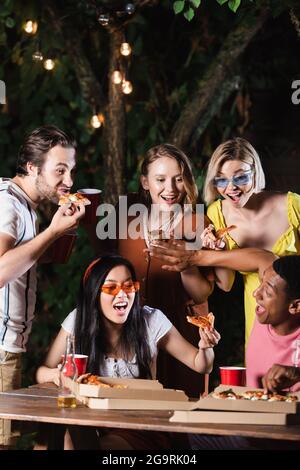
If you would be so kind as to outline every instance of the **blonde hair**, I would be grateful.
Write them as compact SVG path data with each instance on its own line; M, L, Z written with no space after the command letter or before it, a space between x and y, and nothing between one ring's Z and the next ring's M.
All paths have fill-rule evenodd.
M209 162L207 173L204 185L203 196L205 202L208 205L217 199L219 194L214 185L214 180L224 163L231 160L235 160L242 161L250 165L254 171L254 193L257 193L264 189L265 185L265 177L259 156L255 149L247 140L238 137L227 141L219 145L213 153Z
M194 211L198 196L198 190L192 171L192 166L190 161L186 154L175 146L171 144L166 143L154 147L148 150L141 166L141 175L147 177L149 165L160 158L167 157L175 159L179 164L186 194L182 204L191 204ZM151 205L149 191L144 190L140 183L139 192L143 201L149 206Z

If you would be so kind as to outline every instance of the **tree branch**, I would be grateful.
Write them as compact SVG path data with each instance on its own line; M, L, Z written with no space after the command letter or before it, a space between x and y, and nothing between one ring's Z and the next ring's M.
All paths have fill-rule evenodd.
M198 89L184 108L179 118L173 127L170 138L171 142L181 148L186 148L195 130L200 125L199 130L197 130L197 138L199 138L208 124L210 119L221 106L224 101L230 95L227 93L220 94L220 91L232 70L235 64L250 42L266 21L269 16L269 9L264 9L258 13L256 18L252 10L247 14L242 22L238 24L236 28L229 33L221 49L205 73L204 77L199 83ZM217 96L217 104L215 101Z
M44 8L49 14L53 27L54 32L61 35L64 39L67 52L74 65L74 70L81 89L83 98L89 103L92 108L97 108L102 109L104 106L104 100L100 83L95 75L87 58L83 50L82 45L80 40L80 36L68 19L61 20L62 14L57 8L51 0L48 0L45 4Z

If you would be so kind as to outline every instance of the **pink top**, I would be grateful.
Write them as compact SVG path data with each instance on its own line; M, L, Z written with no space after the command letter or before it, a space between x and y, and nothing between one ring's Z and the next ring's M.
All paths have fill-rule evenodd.
M271 325L261 324L256 319L250 336L246 353L246 368L247 366L246 376L247 386L255 388L262 388L262 383L261 379L273 364L277 363L282 365L293 366L293 359L295 352L295 344L297 339L300 340L300 328L299 328L289 335L277 335ZM296 391L300 390L300 382L291 387L291 390Z

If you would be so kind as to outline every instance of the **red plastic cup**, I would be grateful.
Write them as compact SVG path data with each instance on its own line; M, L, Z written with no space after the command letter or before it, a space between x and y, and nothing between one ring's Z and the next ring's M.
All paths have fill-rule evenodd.
M220 369L221 384L223 385L244 386L245 386L246 382L246 368L244 367L228 366L229 367L222 366Z
M102 191L97 189L87 188L83 189L79 189L77 192L83 195L88 199L90 200L91 204L86 206L85 207L85 214L83 218L83 224L90 225L96 225L97 221L97 219L96 212L101 200L101 195Z
M52 243L46 251L44 256L49 262L57 264L62 264L66 263L69 259L71 255L77 236L76 231L72 230L72 231L67 232L61 236L56 240Z
M74 354L74 360L77 368L78 376L79 376L85 373L86 371L88 356L79 354ZM71 365L70 356L68 356L67 361L65 365L65 370L64 375L67 376L71 375L72 371L71 370ZM62 363L64 359L64 355L62 355L61 358L61 363Z

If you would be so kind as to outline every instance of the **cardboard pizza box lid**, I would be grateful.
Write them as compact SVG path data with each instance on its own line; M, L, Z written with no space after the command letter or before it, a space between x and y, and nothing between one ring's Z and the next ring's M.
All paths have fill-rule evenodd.
M213 397L211 393L204 398L202 398L192 405L191 409L210 410L239 411L270 413L300 414L300 392L292 393L290 394L297 396L299 401L290 403L286 402L270 402L262 400L247 400L243 399L239 400L225 399L217 399ZM263 390L246 387L220 385L213 392L219 392L231 389L238 394L251 390Z
M273 413L271 412L267 413L227 411L174 411L174 413L169 420L170 422L193 423L225 424L243 424L266 425L277 425L300 424L300 415L292 415L281 413Z
M93 385L82 385L75 394L78 399L83 402L88 402L84 399L92 398L100 400L104 398L120 399L143 400L174 401L188 402L188 397L183 391L170 389L154 390L148 389L112 388L103 388Z
M88 397L98 398L139 399L161 400L165 401L169 400L174 401L188 401L188 397L182 390L164 389L161 383L156 380L131 379L101 377L101 382L111 385L121 386L120 388L106 387L102 387L98 385L76 383L66 377L66 385L76 396L80 401L85 402L83 398Z
M105 409L128 410L185 410L190 408L190 403L185 401L158 400L144 399L124 399L102 398L103 399L95 398L87 398L85 403L89 408L98 409Z

